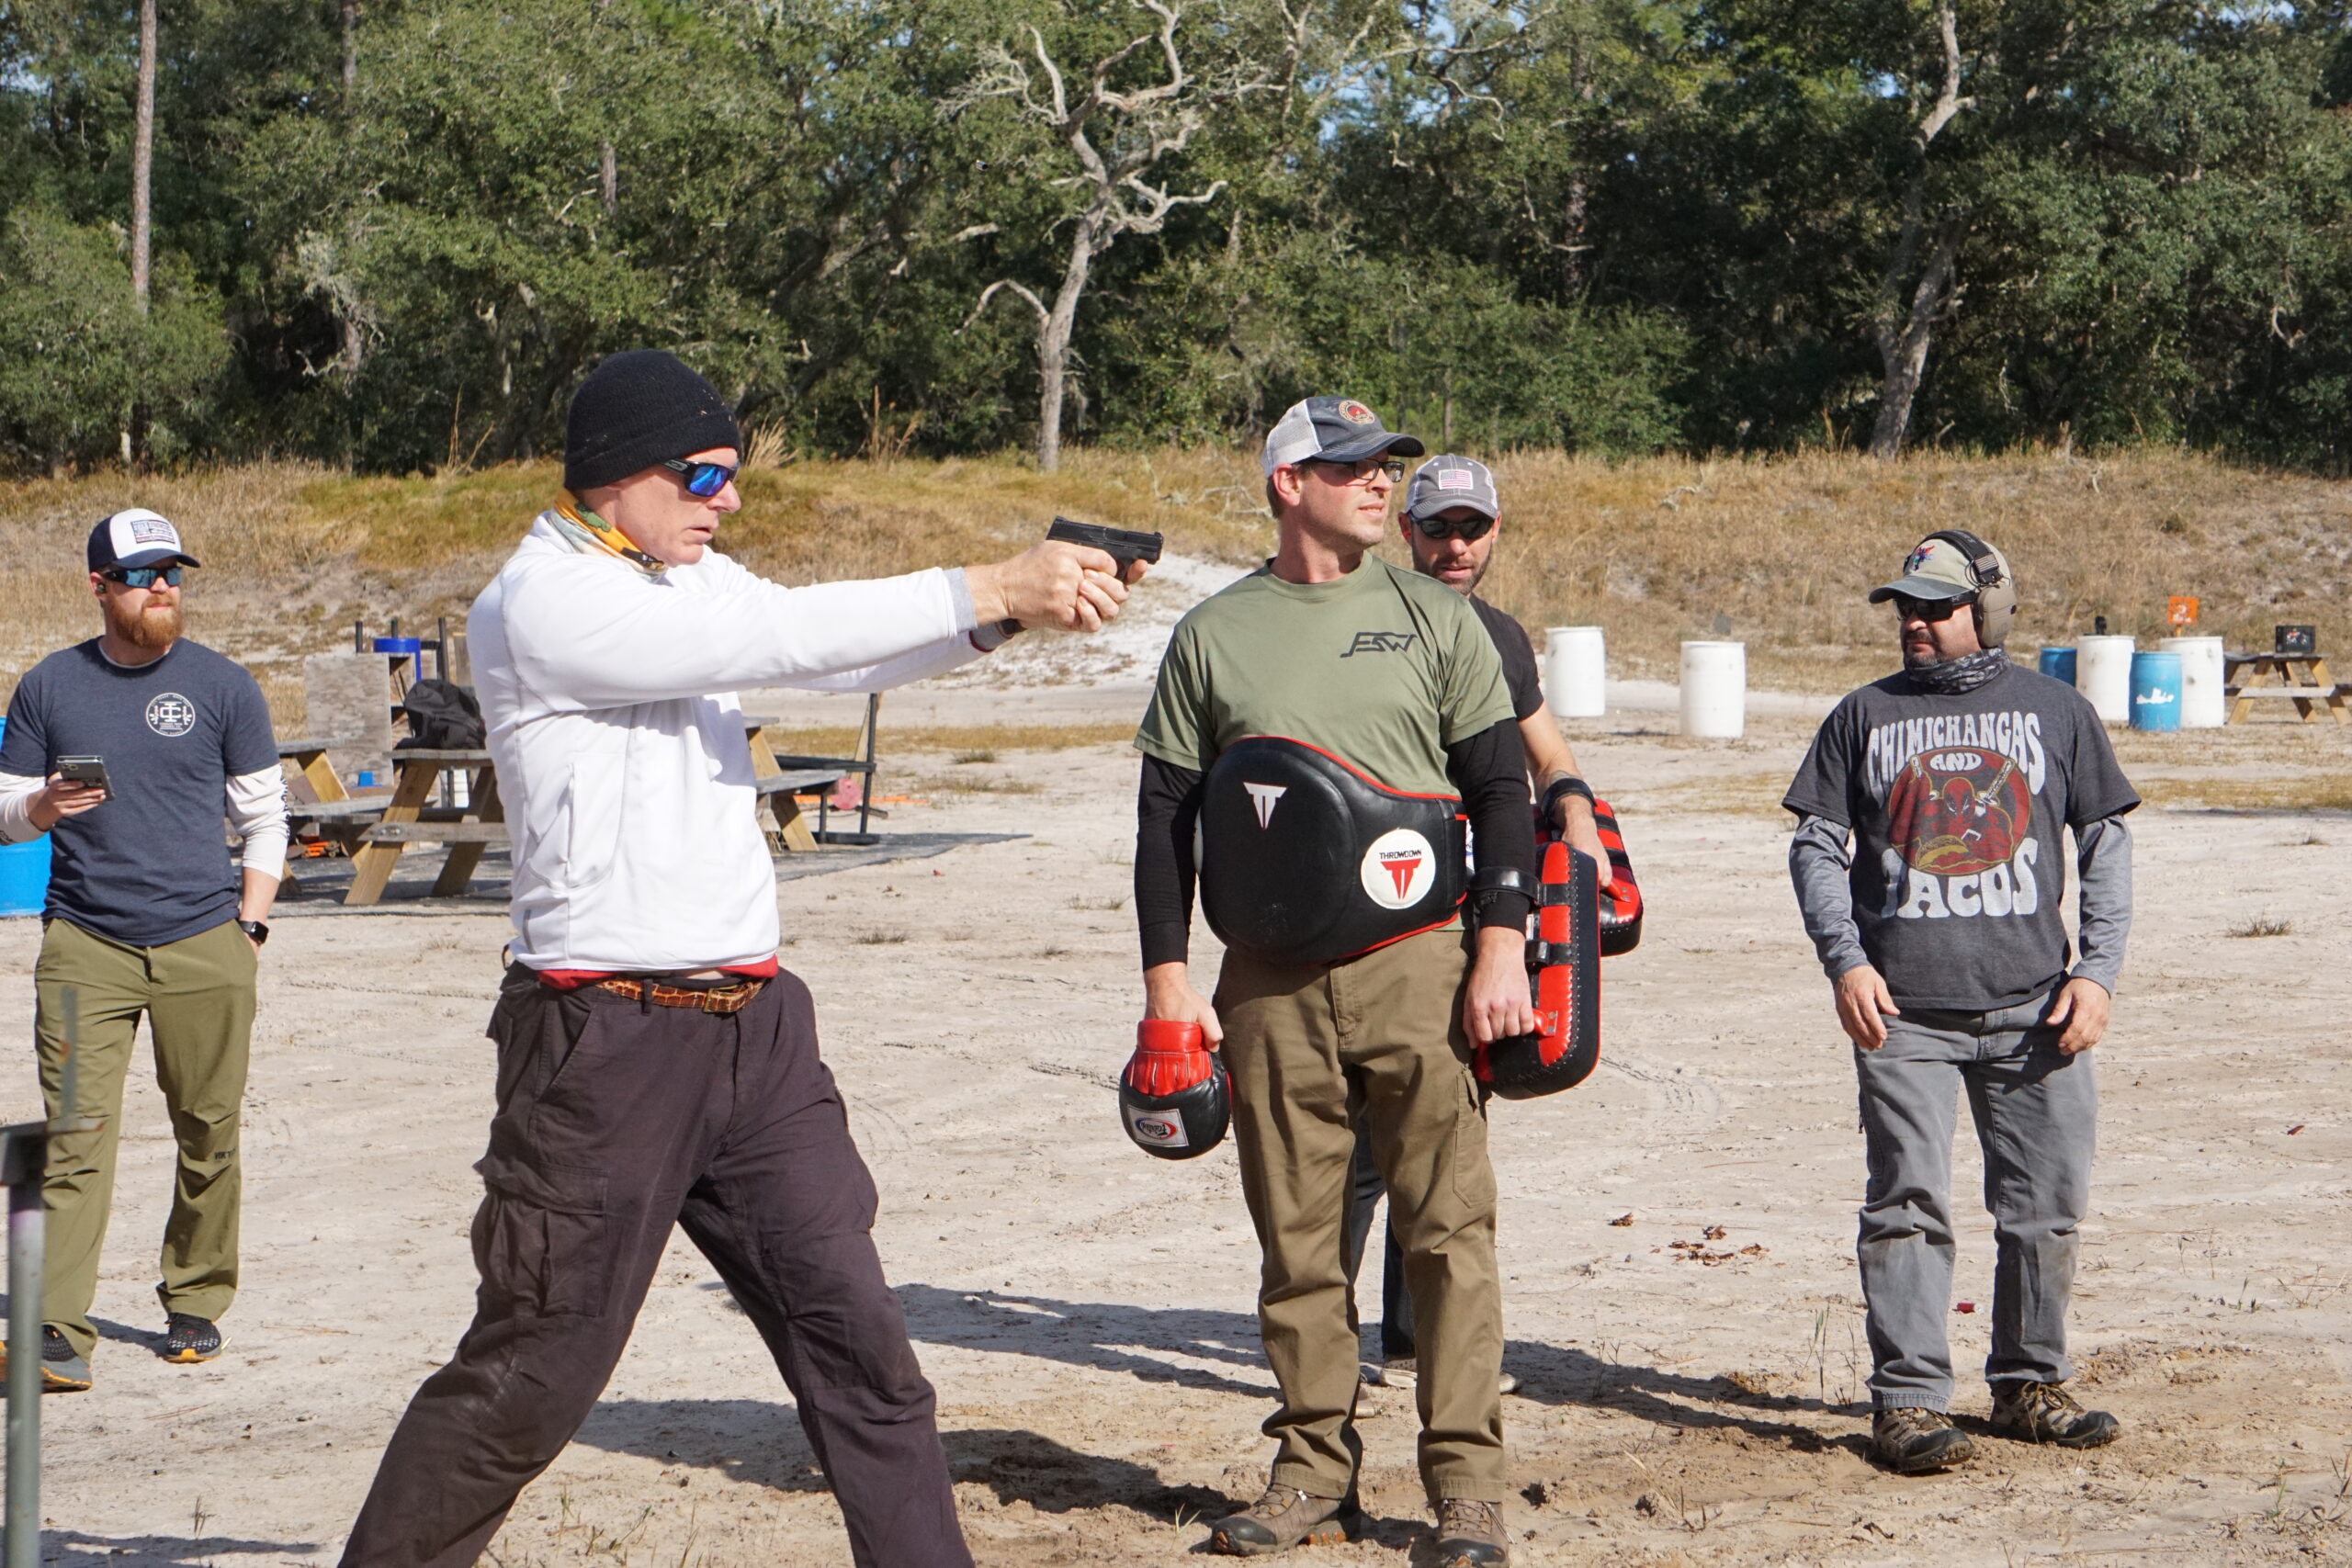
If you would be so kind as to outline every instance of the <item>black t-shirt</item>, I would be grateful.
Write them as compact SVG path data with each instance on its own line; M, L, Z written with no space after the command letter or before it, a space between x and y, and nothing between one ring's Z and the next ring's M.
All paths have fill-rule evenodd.
M1521 622L1472 593L1467 598L1492 639L1501 659L1505 681L1516 719L1523 720L1531 716L1544 702L1530 637Z
M61 819L51 831L52 859L46 913L127 946L156 946L197 935L235 917L239 891L223 827L229 778L276 769L279 762L266 702L252 675L227 657L183 638L150 665L126 669L108 662L95 639L48 656L24 676L9 703L5 738L0 739L0 773L46 778L63 756L100 755L106 763L110 798L87 813Z
M2101 722L2088 702L2071 685L2013 665L1976 690L1956 697L1928 694L1900 672L1848 694L1824 723L1782 803L1788 810L1843 824L1857 835L1849 886L1863 948L1898 1005L1974 1012L2018 1005L2054 987L2072 962L2060 907L2066 883L2062 831L2127 812L2140 800L2119 768Z

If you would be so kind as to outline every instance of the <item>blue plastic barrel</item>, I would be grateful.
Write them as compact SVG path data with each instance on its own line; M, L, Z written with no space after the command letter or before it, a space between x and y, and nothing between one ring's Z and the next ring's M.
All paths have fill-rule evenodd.
M414 637L379 637L373 639L373 649L377 653L413 656L420 653L423 646L422 639Z
M2130 671L2131 707L2130 726L2147 731L2177 731L2180 727L2183 671L2181 657L2177 652L2152 651L2134 653Z
M2075 683L2077 651L2074 647L2045 646L2041 649L2038 667L2041 673L2072 685Z
M28 842L0 846L0 917L39 915L44 910L51 867L51 841L46 833ZM5 733L6 717L0 717L0 735Z

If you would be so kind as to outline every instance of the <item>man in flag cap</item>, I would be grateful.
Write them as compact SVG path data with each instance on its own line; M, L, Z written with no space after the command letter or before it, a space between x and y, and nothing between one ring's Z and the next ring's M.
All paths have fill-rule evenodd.
M933 1407L870 1235L877 1197L819 1047L809 989L778 964L777 881L754 815L758 794L736 690L757 685L872 692L968 663L1027 621L1091 631L1114 615L1127 591L1103 551L1048 542L1006 562L793 589L762 580L711 547L723 518L738 510L739 427L718 391L673 355L639 350L608 357L584 380L569 408L563 488L473 607L468 621L471 658L514 843L512 962L488 1027L498 1050L495 1105L472 1236L481 1280L475 1317L449 1362L424 1382L393 1435L342 1558L347 1568L465 1568L481 1554L522 1488L558 1455L594 1405L620 1355L675 1224L709 1259L774 1355L862 1568L968 1568Z
M1451 1568L1508 1562L1499 1373L1502 1314L1493 1242L1497 1197L1472 1044L1528 1031L1533 1022L1523 955L1533 847L1521 740L1494 643L1464 595L1374 556L1403 466L1425 448L1353 399L1317 396L1292 406L1268 433L1261 457L1278 547L1263 567L1196 606L1173 631L1136 743L1143 753L1136 878L1148 1018L1195 1023L1221 1048L1231 1078L1235 1137L1245 1197L1262 1251L1260 1322L1281 1404L1264 1428L1278 1445L1265 1494L1211 1531L1212 1551L1250 1556L1360 1533L1357 1332L1342 1257L1351 1156L1363 1126L1389 1192L1420 1334L1419 1467L1437 1519L1435 1561ZM1229 938L1212 1001L1194 988L1188 964L1195 831L1225 754L1253 755L1272 739L1286 765L1333 769L1331 790L1377 811L1440 801L1470 818L1479 869L1462 915L1414 906L1445 851L1404 832L1376 836L1360 865L1351 850L1325 885L1283 886L1268 896L1307 915L1363 901L1399 912L1374 946L1301 962L1271 929L1257 950ZM1209 873L1250 863L1311 821L1319 789L1265 784L1203 846ZM1417 846L1383 856L1392 837Z
M43 659L17 684L0 746L0 840L15 843L50 833L52 859L36 982L39 1068L51 1117L75 1115L99 1124L51 1139L48 1169L42 1382L51 1392L89 1389L96 1332L89 1317L110 1210L123 1090L139 1021L144 1017L179 1156L157 1291L166 1319L158 1352L175 1363L212 1360L225 1344L218 1323L238 1292L241 1172L238 1145L259 956L289 841L284 788L269 713L254 677L232 660L182 636L182 579L197 564L172 521L141 507L101 519L85 542L88 583L104 620L101 635ZM78 1021L76 1106L62 1103L68 1009ZM233 866L221 834L224 816L243 842Z
M1592 791L1545 700L1526 627L1476 592L1492 564L1503 512L1495 476L1487 465L1468 457L1444 454L1429 457L1413 474L1396 527L1417 570L1464 595L1494 642L1526 755L1527 775L1547 829L1592 859L1604 887L1611 876L1594 816ZM1416 1339L1410 1294L1404 1282L1403 1251L1393 1228L1385 1229L1380 1363L1364 1376L1385 1386L1410 1390L1417 1378ZM1384 1186L1365 1130L1359 1135L1344 1263L1351 1280L1357 1274ZM1506 1371L1501 1380L1505 1393L1517 1388L1517 1378Z

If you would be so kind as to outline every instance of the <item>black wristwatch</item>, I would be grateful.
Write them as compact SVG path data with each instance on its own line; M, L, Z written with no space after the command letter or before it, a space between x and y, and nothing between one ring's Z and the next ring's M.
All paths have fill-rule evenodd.
M263 921L240 919L235 922L240 930L258 947L266 943L269 934L269 926Z

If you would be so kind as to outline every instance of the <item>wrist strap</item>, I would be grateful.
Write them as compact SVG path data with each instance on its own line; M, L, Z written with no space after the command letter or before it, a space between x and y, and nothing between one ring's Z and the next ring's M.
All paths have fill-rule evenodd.
M1595 794L1582 778L1573 775L1564 775L1551 783L1545 791L1541 816L1546 822L1550 820L1561 799L1571 795L1581 797L1589 805L1595 804Z

